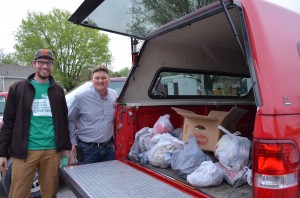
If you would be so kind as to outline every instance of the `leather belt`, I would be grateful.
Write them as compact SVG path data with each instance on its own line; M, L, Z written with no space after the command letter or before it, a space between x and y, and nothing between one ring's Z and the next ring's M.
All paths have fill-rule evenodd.
M85 142L79 139L78 140L83 143L89 145L93 146L94 147L102 147L107 146L113 144L113 138L112 138L106 142L99 143L89 142Z

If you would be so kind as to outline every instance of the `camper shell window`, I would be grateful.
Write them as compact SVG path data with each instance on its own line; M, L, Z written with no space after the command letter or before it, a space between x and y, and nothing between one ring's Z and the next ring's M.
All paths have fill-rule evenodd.
M252 86L251 80L250 76L240 75L241 74L206 72L208 71L197 71L193 70L189 71L176 70L172 69L162 69L157 73L153 82L149 90L149 96L154 99L189 98L235 98L248 97Z

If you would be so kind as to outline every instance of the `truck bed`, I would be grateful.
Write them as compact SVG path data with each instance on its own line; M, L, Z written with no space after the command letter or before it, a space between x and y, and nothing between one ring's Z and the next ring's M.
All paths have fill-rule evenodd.
M149 198L166 197L190 197L190 196L177 189L126 164L117 160L116 160L91 164L65 167L60 169L60 174L62 178L72 190L77 197L88 198L99 197L145 197ZM218 186L210 187L195 188L188 184L187 181L180 177L170 168L160 168L147 164L143 164L133 161L129 162L134 163L138 166L141 166L151 170L170 179L178 181L192 189L196 189L211 197L221 198L234 197L252 198L252 193L251 186L245 184L233 189L234 188L225 182Z
M252 196L252 188L249 184L244 184L234 189L232 188L234 187L225 182L227 181L223 181L221 185L217 186L208 187L194 188L212 197L219 198L236 197L251 198ZM160 174L162 174L166 176L181 182L193 188L187 181L177 175L175 171L174 171L170 168L161 168L153 166L149 164L142 164L138 162L132 161L133 162L141 166L145 167L154 171Z
M155 167L149 164L143 164L128 155L134 143L136 134L145 127L152 127L161 115L169 114L174 128L182 127L183 123L183 119L181 115L177 114L171 107L175 106L168 106L146 107L140 106L137 110L133 108L126 108L119 116L117 122L127 126L121 128L116 134L116 143L117 147L116 152L116 159L130 164L138 169L141 169L154 177L159 177L163 180L167 178L170 179L166 182L172 182L176 187L180 188L184 186L194 190L195 191L203 193L204 196L220 198L229 197L252 197L252 188L250 185L246 184L236 187L233 191L233 186L230 185L225 181L219 186L197 188L192 187L184 178L179 177L175 171L170 168L161 168ZM240 121L237 126L237 131L241 132L243 136L252 139L253 124L256 111L256 107L251 105L240 105L241 108L248 110L248 112ZM213 106L187 106L179 106L178 108L189 110L201 115L207 115L210 110L214 110L217 108ZM225 111L229 111L233 106L218 106L217 110ZM212 159L213 163L217 161L214 157L213 151L203 151ZM176 186L173 181L179 181L180 185ZM127 154L127 157L123 157ZM185 191L189 189L184 189Z

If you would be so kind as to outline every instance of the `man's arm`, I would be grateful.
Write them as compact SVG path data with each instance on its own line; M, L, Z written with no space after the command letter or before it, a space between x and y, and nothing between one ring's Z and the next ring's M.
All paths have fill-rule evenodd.
M16 103L17 97L15 92L16 86L14 83L9 89L8 96L5 107L3 117L3 124L1 128L0 135L0 157L6 158L9 157L8 154L8 150L11 143L13 129L15 124L17 105L17 101Z
M70 106L68 113L69 126L70 136L71 141L72 145L77 145L77 141L75 132L76 132L77 129L76 124L76 120L78 119L79 111L79 100L77 96L75 96L75 98L71 105Z

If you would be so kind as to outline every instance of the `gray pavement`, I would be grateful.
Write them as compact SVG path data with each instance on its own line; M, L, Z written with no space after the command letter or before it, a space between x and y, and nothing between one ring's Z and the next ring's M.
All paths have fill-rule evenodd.
M59 190L57 196L57 198L76 198L76 196L74 194L66 184L64 183L62 179L60 181ZM2 182L1 180L1 176L0 178L0 198L8 198L8 197L3 188Z

